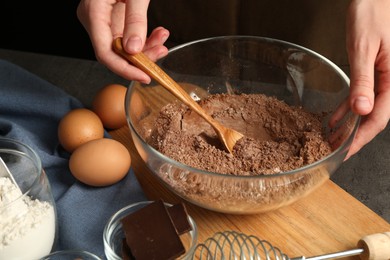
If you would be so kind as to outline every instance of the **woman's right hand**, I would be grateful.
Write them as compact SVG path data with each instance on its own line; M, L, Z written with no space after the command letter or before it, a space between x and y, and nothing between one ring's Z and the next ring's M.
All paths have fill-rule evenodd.
M129 80L135 80L144 83L150 83L150 77L140 70L127 62L127 61L115 53L112 48L112 43L115 38L119 37L123 37L122 43L125 50L130 54L134 54L142 51L151 59L155 61L158 59L167 55L168 49L163 45L169 36L169 31L162 27L155 28L147 38L147 11L149 4L149 0L127 0L122 1L112 0L81 0L77 9L77 16L89 35L95 54L97 60L117 75Z

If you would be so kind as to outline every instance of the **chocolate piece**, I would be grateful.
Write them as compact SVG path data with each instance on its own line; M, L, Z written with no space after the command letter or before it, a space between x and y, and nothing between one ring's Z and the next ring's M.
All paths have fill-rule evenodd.
M181 235L192 230L191 224L189 222L188 218L188 214L184 204L183 203L179 203L167 208L169 214L173 222L176 229L177 234Z
M167 259L174 259L185 253L185 249L168 212L162 200L158 200L127 216L121 220L125 234L126 242L129 247L134 258L138 260L149 260L156 259L160 260Z
M121 246L122 252L121 250L122 254L123 260L134 260L136 259L132 256L131 251L126 242L126 240L124 237L122 240L122 248Z

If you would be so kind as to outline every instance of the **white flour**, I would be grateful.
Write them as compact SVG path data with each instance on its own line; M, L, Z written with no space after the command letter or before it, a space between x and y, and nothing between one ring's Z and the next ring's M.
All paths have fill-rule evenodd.
M28 196L23 196L22 192L13 184L9 178L4 177L0 177L0 259L12 259L25 260L38 259L50 253L54 242L55 234L55 211L52 205L47 202L43 202L38 200L33 200ZM12 202L14 202L10 205L6 205Z

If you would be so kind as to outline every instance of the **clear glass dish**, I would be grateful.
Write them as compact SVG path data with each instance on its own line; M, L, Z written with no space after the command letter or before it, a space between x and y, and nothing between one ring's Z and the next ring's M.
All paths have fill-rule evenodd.
M103 232L104 251L108 260L122 260L121 251L122 245L122 241L125 236L124 232L122 228L121 219L126 216L144 207L153 201L142 201L127 206L121 209L112 216L111 216L106 225ZM191 216L187 216L192 229L192 230L180 236L180 238L185 248L185 254L184 254L178 258L180 260L191 259L193 253L197 244L197 239L198 235L197 227L195 222ZM172 206L170 203L164 203L168 206Z

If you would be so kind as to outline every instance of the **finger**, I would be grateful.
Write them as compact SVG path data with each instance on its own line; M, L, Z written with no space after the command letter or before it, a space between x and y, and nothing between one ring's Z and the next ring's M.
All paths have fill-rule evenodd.
M343 120L350 111L349 97L346 97L339 105L336 109L332 114L329 120L328 125L332 130L329 136L328 135L328 140L332 147L332 149L337 149L348 137L348 133L351 131L347 128L349 128L349 124L345 124L345 122L340 121Z
M353 74L351 73L350 103L351 110L355 113L361 115L365 115L369 114L372 110L374 105L374 86L372 73L360 68L358 70L356 67L351 70L355 70Z
M147 11L149 3L149 0L128 0L126 4L126 8L124 24L123 38L123 42L124 48L128 53L133 54L140 52L143 48L146 40L147 30Z
M144 52L152 61L156 61L161 58L166 56L168 54L168 50L165 46L159 45L161 46L156 46L145 51Z
M103 1L99 1L95 4L92 4L91 1L81 1L77 9L77 15L80 21L83 25L88 33L96 55L97 59L102 56L101 54L111 49L110 40L108 41L106 39L112 39L111 29L107 21L106 17L110 17L111 13L110 14L111 6Z
M390 98L390 87L387 87L387 90L382 92L378 94L375 100L375 106L372 113L367 116L363 118L362 122L360 125L354 140L351 146L348 154L346 159L347 159L361 149L365 145L371 141L376 135L385 129L389 121L390 115L390 110L388 105Z
M166 29L162 27L157 27L152 31L147 40L144 47L144 51L148 49L152 48L159 45L164 45L164 44L167 40L169 36L169 31Z
M341 119L350 111L349 100L347 97L339 106L338 106L331 116L328 124L330 128L334 128Z
M169 36L169 31L162 27L159 27L154 30L153 31L150 36L149 36L145 45L144 52L151 60L155 61L167 55L168 51L167 47L163 45L168 38Z
M150 77L141 70L129 64L129 62L120 56L115 53L114 54L116 55L110 55L108 60L105 60L105 65L109 67L114 73L126 79L131 81L133 80L138 81L142 83L149 84L151 80Z
M126 8L126 4L122 2L117 2L117 3L113 5L112 9L111 18L111 24L112 38L114 39L123 36L124 28L125 12Z
M372 111L374 104L374 70L376 57L379 46L375 46L377 41L363 37L356 36L357 32L353 33L354 37L348 40L348 54L350 66L350 107L353 112L360 115L367 115ZM368 41L372 40L372 42Z

